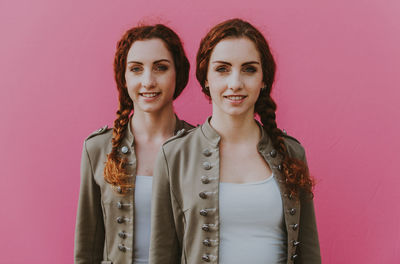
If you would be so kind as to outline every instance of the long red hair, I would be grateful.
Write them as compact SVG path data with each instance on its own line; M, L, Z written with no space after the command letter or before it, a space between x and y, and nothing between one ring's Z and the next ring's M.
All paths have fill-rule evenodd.
M214 26L201 41L196 60L196 76L202 88L203 93L210 98L210 93L209 88L205 84L207 77L209 62L212 52L216 45L222 40L226 38L247 38L251 40L257 48L260 55L263 77L263 81L265 85L261 91L259 96L255 104L255 113L259 115L260 119L276 150L280 153L283 158L282 167L282 173L285 179L285 185L290 195L294 196L298 196L301 190L312 195L312 190L314 182L309 173L307 166L303 161L290 157L286 146L284 142L284 133L277 127L275 114L277 106L271 96L271 91L275 76L276 65L268 44L261 32L249 23L240 19L231 19Z
M120 157L119 149L126 132L130 116L133 111L133 102L129 96L128 91L126 86L125 73L127 65L127 55L134 41L158 38L163 41L173 57L176 74L176 85L173 97L175 99L178 97L186 86L188 81L190 65L184 51L182 43L179 37L173 30L162 24L157 24L153 26L148 25L135 27L130 29L125 33L117 44L114 62L114 73L119 95L119 108L117 112L117 116L114 122L112 142L112 149L107 157L107 161L104 170L104 180L114 186L119 186L122 193L129 188L133 187L133 183L131 183L129 174L126 169L126 160Z

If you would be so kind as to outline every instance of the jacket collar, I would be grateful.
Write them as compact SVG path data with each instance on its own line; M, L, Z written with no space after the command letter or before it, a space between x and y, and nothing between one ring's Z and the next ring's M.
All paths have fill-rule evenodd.
M257 148L260 152L269 156L271 152L272 152L274 148L272 142L272 141L266 132L263 126L256 120L255 120L261 132L261 136L260 140L257 145ZM211 116L206 120L201 127L201 130L203 134L214 146L218 146L219 142L220 142L221 138L217 131L210 125Z
M221 140L221 137L216 130L210 125L211 117L210 115L201 127L201 130L206 138L210 141L215 145L218 145L220 140ZM258 149L269 150L267 149L272 148L272 142L271 140L265 131L263 126L256 120L255 120L261 132L261 136L260 140L257 145Z
M201 127L201 130L204 136L216 147L217 147L219 143L221 138L220 136L214 128L210 125L210 121L212 116L211 116L207 118L207 119L203 124Z

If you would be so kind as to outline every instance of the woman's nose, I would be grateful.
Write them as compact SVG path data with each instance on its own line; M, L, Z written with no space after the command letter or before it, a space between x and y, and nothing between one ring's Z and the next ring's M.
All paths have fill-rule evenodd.
M155 77L154 76L152 72L153 71L145 71L143 75L142 76L142 86L148 89L155 87L156 83Z
M236 72L232 72L228 79L228 88L234 91L237 90L239 90L243 88L243 84L241 78L240 73Z

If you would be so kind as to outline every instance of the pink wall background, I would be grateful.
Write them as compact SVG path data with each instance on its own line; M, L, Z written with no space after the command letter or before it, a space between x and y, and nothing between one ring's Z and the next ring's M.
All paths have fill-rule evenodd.
M0 145L1 178L0 191L0 263L72 263L75 217L79 187L79 167L82 142L89 133L106 124L111 125L114 118L117 104L112 65L116 41L126 29L141 20L166 23L180 34L192 64L191 80L187 88L175 104L179 116L195 124L203 122L210 112L210 106L201 93L194 75L195 54L201 37L216 23L228 18L241 17L254 23L265 33L270 42L277 60L279 70L274 94L279 106L278 119L280 126L299 139L306 148L310 167L318 182L315 201L323 262L335 264L360 263L400 263L400 179L398 171L400 142L399 108L400 90L400 2L396 0L276 1L267 0L137 1L98 1L6 0L0 2L0 111L1 124Z

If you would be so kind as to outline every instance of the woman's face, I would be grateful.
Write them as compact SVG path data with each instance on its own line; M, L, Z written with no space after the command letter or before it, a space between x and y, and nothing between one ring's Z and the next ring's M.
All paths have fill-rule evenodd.
M129 95L133 102L135 111L141 111L155 113L163 110L168 106L172 106L173 97L176 81L176 74L174 62L171 54L164 43L161 39L149 39L145 40L135 41L132 45L128 53L125 75L126 84Z
M247 38L229 38L221 41L216 45L211 55L207 75L207 80L205 83L209 88L213 106L213 114L224 114L232 116L250 115L253 119L254 111L254 106L259 96L260 90L263 85L263 76L261 62L258 50L253 42Z

